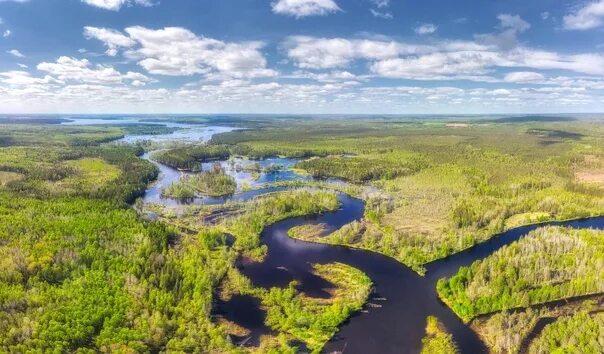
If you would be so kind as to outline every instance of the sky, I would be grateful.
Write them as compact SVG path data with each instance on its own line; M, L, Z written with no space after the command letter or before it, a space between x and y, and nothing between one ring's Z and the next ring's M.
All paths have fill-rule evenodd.
M604 0L421 0L0 0L0 113L206 113L451 114L604 112Z

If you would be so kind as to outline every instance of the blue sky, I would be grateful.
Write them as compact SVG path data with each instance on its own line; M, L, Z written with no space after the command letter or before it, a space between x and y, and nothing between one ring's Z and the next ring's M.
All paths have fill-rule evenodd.
M551 113L604 111L604 0L573 1L395 0L0 0L0 111L4 113L292 113Z

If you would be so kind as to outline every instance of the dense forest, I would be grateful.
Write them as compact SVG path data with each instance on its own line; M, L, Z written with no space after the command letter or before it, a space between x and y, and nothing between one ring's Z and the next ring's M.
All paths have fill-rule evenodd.
M236 277L235 259L240 252L261 256L264 251L259 245L259 232L268 224L291 216L311 214L338 207L334 193L303 191L268 195L242 208L249 211L224 224L183 231L179 225L147 220L129 205L158 174L153 164L136 157L144 152L138 146L98 145L124 135L121 131L104 128L33 127L28 131L20 127L6 126L4 144L0 149L0 252L2 256L0 278L0 352L147 352L174 351L181 352L241 352L230 339L228 327L214 321L211 316L216 288L228 278ZM283 335L264 343L262 351L281 350L294 352L290 339L308 340L309 347L320 348L342 321L363 304L370 287L370 281L361 273L342 264L331 267L317 267L317 273L335 284L336 294L329 304L316 303L299 295L288 297L292 290L284 289L283 297L274 297L280 290L253 289L271 309L271 322ZM312 313L314 324L283 327L281 308L290 308L290 303ZM227 246L225 234L227 230L238 238L233 248ZM43 132L53 138L45 139L34 134Z
M541 333L530 345L528 353L533 354L568 353L573 353L596 354L604 352L604 314L598 313L593 315L583 312L581 312L573 316L560 318L555 322L546 326Z
M444 122L398 122L386 120L380 122L359 120L352 123L343 120L328 122L307 121L289 125L236 131L213 137L212 143L261 157L271 155L313 157L297 165L316 177L338 177L379 188L393 198L389 205L375 209L375 213L368 215L374 227L362 228L363 232L347 238L350 246L369 249L389 255L422 273L424 264L467 248L509 228L529 223L601 215L604 211L604 191L599 187L604 181L596 178L604 167L604 153L601 142L602 126L588 121L549 120L543 121L521 120L507 123L474 121L453 126Z
M470 320L476 315L531 305L581 295L604 292L604 232L589 230L575 230L557 227L544 227L536 230L520 240L499 250L492 255L467 267L462 267L457 274L450 279L438 281L438 294L463 319Z
M426 336L422 341L422 347L421 354L455 354L459 352L453 340L451 335L446 332L446 330L436 317L430 316L427 319L426 332Z
M162 195L168 197L181 200L191 199L197 194L208 196L223 196L235 193L237 185L233 177L227 175L219 163L215 163L209 171L204 171L194 175L183 175L178 181L173 183L162 191Z
M135 202L159 173L152 164L139 158L151 144L128 145L111 143L127 134L160 134L174 130L147 126L81 127L48 125L1 125L0 136L0 351L13 352L244 352L296 352L297 345L319 352L341 323L364 304L371 290L371 280L358 270L342 264L313 265L314 273L334 286L330 299L314 299L302 293L295 281L285 288L257 289L236 268L237 259L262 260L267 251L259 239L264 227L279 220L338 209L337 189L365 200L365 218L324 236L322 226L294 228L290 233L293 237L366 249L386 254L422 273L425 263L457 252L507 229L529 223L604 214L604 156L601 126L587 122L470 123L451 127L446 122L344 121L323 122L287 120L287 127L252 119L235 124L249 128L216 136L209 145L169 144L151 153L152 159L182 170L199 172L203 163L238 156L255 159L277 156L305 158L295 168L323 180L335 176L350 183L326 181L274 183L289 190L219 207L186 205L177 210ZM515 353L523 344L533 353L601 350L601 344L589 340L602 329L602 317L590 311L560 312L530 308L534 305L602 291L604 255L601 231L544 227L438 284L439 294L459 316L473 325L496 353ZM260 302L273 335L263 337L258 348L240 348L233 339L240 332L235 324L216 318L213 312L217 299L226 300L235 295L250 296ZM165 195L185 199L197 194L220 195L234 193L236 185L224 170L216 168L185 178L163 191ZM455 352L453 339L436 319L428 318L424 353ZM531 328L546 316L561 318L545 327L530 346L523 342ZM590 336L572 332L575 327Z
M216 160L222 160L227 159L230 155L230 151L227 146L213 145L188 145L182 147L163 150L153 153L153 159L161 163L174 168L190 171L201 171L201 163Z

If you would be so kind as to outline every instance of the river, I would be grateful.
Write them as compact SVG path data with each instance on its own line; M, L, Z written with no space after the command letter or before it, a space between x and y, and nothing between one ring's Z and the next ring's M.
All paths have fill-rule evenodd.
M427 264L427 273L425 278L393 259L376 253L344 247L312 243L291 239L287 233L290 228L303 224L326 224L328 232L334 231L346 224L363 217L364 205L362 201L340 193L341 209L315 216L292 218L268 226L262 233L262 243L268 246L268 254L263 262L239 265L241 270L256 286L268 288L274 286L283 287L293 280L300 282L300 289L311 296L324 297L328 295L325 290L330 284L312 274L310 266L314 263L340 262L356 267L368 275L374 283L375 290L365 311L356 314L342 325L340 330L325 347L324 352L367 353L418 353L421 349L421 340L425 334L426 317L430 315L436 316L453 336L462 353L485 353L487 349L476 333L465 324L445 305L439 300L436 291L436 283L440 278L452 276L461 267L486 257L500 248L515 241L541 225L561 225L578 228L604 228L604 217L521 227L507 231L469 249L444 259ZM229 319L250 330L250 335L245 340L245 344L256 344L260 335L272 332L264 324L264 314L259 308L259 301L239 295L227 303L218 303L219 310ZM181 177L182 173L153 161L161 169L159 180L150 186L144 198L144 203L158 203L172 207L179 205L177 201L161 197L161 189ZM193 126L173 134L145 137L149 139L165 141L170 139L207 141L213 134L230 130L225 127L205 127ZM249 191L240 191L232 196L221 198L197 198L193 203L208 204L219 204L230 200L245 201L262 194L281 189L262 188ZM306 178L285 170L270 176L261 176L255 188L273 180L289 180ZM249 176L238 176L238 183L249 182ZM295 161L287 160L273 161L286 166ZM133 141L134 137L126 137L124 141ZM189 128L191 135L185 133Z

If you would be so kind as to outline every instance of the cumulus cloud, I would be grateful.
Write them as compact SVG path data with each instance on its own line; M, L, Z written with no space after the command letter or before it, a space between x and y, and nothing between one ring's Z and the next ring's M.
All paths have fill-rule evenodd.
M88 39L95 39L99 40L103 42L107 48L106 54L110 56L116 56L119 48L126 48L134 46L136 42L127 36L118 31L111 29L86 26L84 29L84 36Z
M20 58L24 58L25 56L20 51L16 49L11 49L13 50L8 50L7 53L15 57Z
M586 30L596 28L604 25L604 0L601 0L589 3L575 11L563 17L564 28L568 30Z
M272 11L276 14L291 16L298 18L310 16L322 16L339 11L342 11L334 0L280 0L271 2Z
M286 44L288 57L293 60L298 67L308 69L319 69L343 67L347 66L353 61L357 59L367 59L371 60L391 58L403 54L409 54L422 52L428 50L429 47L420 45L408 44L392 41L365 39L321 38L305 36L295 36L289 38Z
M116 11L120 10L122 6L126 5L130 6L132 5L153 6L154 3L150 0L80 0L89 5L100 8L108 10Z
M37 65L38 70L46 72L52 77L64 82L72 82L99 84L120 84L124 82L128 82L140 86L153 80L142 74L134 72L121 73L112 67L101 65L92 66L90 62L86 59L78 59L70 57L62 56L54 62L43 62Z
M584 74L604 76L604 55L598 53L564 54L521 46L516 39L517 34L530 29L530 24L515 15L499 15L498 32L486 35L476 35L474 41L456 41L444 40L425 45L382 39L321 38L305 36L290 37L284 45L290 60L299 68L313 70L343 68L350 66L354 61L366 61L370 72L374 75L390 78L426 80L445 80L460 79L476 81L497 82L494 73L501 68L516 68L525 70L524 80L528 79L526 75L527 69L538 70L564 70ZM521 74L509 76L507 80L520 79Z
M0 82L12 86L23 86L40 85L44 85L52 83L61 83L57 80L48 75L42 78L38 78L34 77L29 73L25 71L9 71L0 73Z
M494 33L480 34L475 35L476 40L484 44L496 46L503 50L509 50L517 47L518 43L517 35L521 33L527 31L531 26L528 22L524 21L519 15L501 14L497 16L497 17L500 22L498 26L499 31Z
M529 23L522 19L519 15L503 14L499 14L497 17L500 22L500 27L504 30L511 30L518 33L528 30L531 26Z
M150 29L139 26L125 28L125 34L112 29L89 27L85 27L85 36L101 40L107 47L110 55L115 55L119 48L124 49L127 57L135 61L149 73L161 75L176 76L186 76L198 74L240 78L270 77L277 75L276 71L267 68L267 62L261 51L264 43L258 41L235 43L231 43L197 35L183 27L168 27L161 29Z
M426 35L435 33L437 31L438 27L433 24L427 23L419 26L414 29L415 33L419 34L420 35Z
M7 29L7 30L4 31L2 35L5 39L6 38L10 36L12 32L11 31Z

